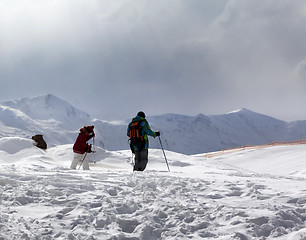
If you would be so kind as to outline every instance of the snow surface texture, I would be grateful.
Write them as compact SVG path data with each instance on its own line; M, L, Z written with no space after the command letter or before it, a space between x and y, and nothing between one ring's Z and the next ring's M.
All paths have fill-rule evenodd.
M302 139L306 139L306 121L299 121L287 123L273 118L244 109L226 114L214 116L206 116L202 114L193 117L181 115L171 114L150 117L147 117L153 131L160 131L165 149L186 154L194 154L206 152L217 151L226 148L237 147L243 145L252 145L265 144L275 141L289 141ZM129 149L128 140L126 133L128 123L137 113L131 113L131 119L124 120L120 123L116 122L109 122L96 119L55 96L49 94L44 96L14 100L0 104L0 137L23 137L30 138L34 135L38 134L42 134L49 147L53 147L57 145L69 144L74 143L80 128L85 125L95 125L96 139L96 145L108 150L120 150ZM150 146L153 148L160 148L158 139L150 139Z
M306 178L306 145L282 146L240 151L205 159L205 154L190 156L166 151L171 172L168 172L161 150L151 149L149 153L149 163L146 172L132 172L130 151L108 151L97 147L97 153L89 154L91 171L71 170L69 168L73 156L71 144L53 147L45 151L35 148L31 140L16 137L0 139L0 163L2 171L0 178L0 209L0 239L107 239L111 240L196 239L238 239L242 240L255 239L305 240L306 200L305 184Z

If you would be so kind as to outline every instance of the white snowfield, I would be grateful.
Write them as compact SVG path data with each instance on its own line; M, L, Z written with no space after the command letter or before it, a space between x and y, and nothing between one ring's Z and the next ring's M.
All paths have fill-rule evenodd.
M282 146L240 151L205 159L205 154L190 156L166 151L171 171L169 173L161 149L150 149L148 168L143 172L132 172L130 151L107 151L98 147L96 153L89 154L91 171L69 169L73 155L71 145L62 145L43 151L33 146L31 139L15 138L0 138L0 163L1 167L0 182L1 193L0 216L0 239L107 239L111 240L196 239L238 239L242 240L259 239L306 240L305 222L306 218L306 145Z

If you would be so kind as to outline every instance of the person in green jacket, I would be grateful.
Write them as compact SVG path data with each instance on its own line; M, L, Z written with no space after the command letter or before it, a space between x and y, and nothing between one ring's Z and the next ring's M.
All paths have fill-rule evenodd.
M148 121L147 123L146 117L144 112L140 111L137 115L138 116L134 117L128 126L127 131L127 136L130 137L130 146L133 153L135 154L135 158L134 171L144 171L148 162L148 152L149 144L148 135L149 135L155 138L156 136L160 136L160 132L153 132L150 127Z

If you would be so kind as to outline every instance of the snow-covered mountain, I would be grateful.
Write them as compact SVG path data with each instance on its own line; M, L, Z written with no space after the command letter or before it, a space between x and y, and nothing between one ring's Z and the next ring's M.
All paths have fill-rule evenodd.
M1 127L0 136L5 137L12 137L16 136L23 137L30 137L36 134L43 134L48 144L55 145L65 143L70 143L75 136L75 131L77 127L87 122L91 122L91 117L87 114L75 108L66 102L52 95L47 95L33 98L24 98L12 101L4 102L0 104L0 125Z
M156 116L149 116L148 120L153 131L161 130L161 137L166 149L180 153L191 154L201 153L220 150L226 148L248 145L265 144L274 141L283 141L296 140L306 138L306 121L286 122L245 109L241 109L236 111L221 115L215 115L209 116L201 114L194 116L189 116L173 114L168 114ZM4 102L0 104L0 136L5 137L24 137L29 138L36 134L43 134L48 146L52 146L73 143L77 136L79 129L85 125L95 125L96 139L95 144L108 150L123 150L129 148L128 141L126 134L127 125L130 119L124 120L120 123L110 122L96 119L85 112L80 110L63 100L50 94L42 96L30 98L25 98L12 101ZM151 148L160 148L159 141L153 138L149 140ZM132 113L131 118L136 114Z
M275 141L292 141L306 138L306 121L286 122L261 114L248 110L243 108L226 114L208 116L201 114L193 117L173 114L168 114L160 116L148 117L151 124L152 128L161 129L162 134L169 150L186 154L191 154L216 151L226 148L236 147L246 145L253 145L266 144Z

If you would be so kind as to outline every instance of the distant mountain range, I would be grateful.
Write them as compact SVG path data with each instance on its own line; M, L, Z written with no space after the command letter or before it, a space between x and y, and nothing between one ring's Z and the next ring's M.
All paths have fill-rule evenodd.
M289 141L302 139L306 139L306 121L285 122L274 118L245 109L241 109L222 115L206 115L200 114L196 116L189 116L173 114L169 114L147 117L153 131L160 131L162 140L166 149L180 153L189 154L195 154L208 152L245 145L252 145L265 144L274 141ZM49 146L68 144L73 144L78 134L80 128L85 125L95 125L96 138L95 144L108 150L118 150L129 149L128 140L126 135L127 125L130 119L118 123L105 121L96 119L85 112L80 110L63 100L53 95L48 94L43 96L19 99L12 101L2 102L0 105L0 137L16 136L29 138L36 134L43 134L44 138ZM159 141L156 139L150 138L150 148L160 148Z

